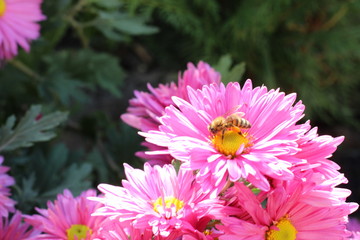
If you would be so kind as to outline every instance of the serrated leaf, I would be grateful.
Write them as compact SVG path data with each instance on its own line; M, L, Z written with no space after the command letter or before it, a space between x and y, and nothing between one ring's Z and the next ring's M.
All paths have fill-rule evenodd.
M21 197L25 199L32 199L36 198L37 195L38 197L38 190L36 190L34 184L35 186L35 174L31 174L28 178L23 178L22 182L23 190L21 193Z
M217 64L214 65L214 69L216 69L219 73L220 71L221 76L224 76L228 74L229 72L229 70L233 61L229 53L225 55L221 56Z
M36 178L34 173L32 173L29 177L25 177L21 179L21 189L19 185L15 185L15 189L17 190L13 196L12 196L17 202L17 209L21 209L22 212L27 212L32 210L34 205L38 203L37 201L39 193L38 189L36 188L36 184L35 182Z
M49 140L57 135L51 130L66 120L68 113L59 111L43 116L39 119L37 119L41 114L41 105L33 105L27 112L23 118L19 122L16 127L14 127L16 118L14 116L10 116L7 120L4 126L0 127L0 152L5 151L10 151L22 147L28 147L32 146L34 142L45 141Z
M47 201L55 199L57 194L62 193L64 189L68 189L76 195L78 195L83 191L91 187L91 174L93 169L92 164L83 162L85 156L83 151L70 151L65 144L59 143L54 145L47 143L48 147L44 149L44 146L36 146L27 157L27 161L11 161L11 167L15 174L16 182L21 183L17 188L13 198L19 202L18 209L28 212L35 206L43 207Z
M94 26L101 31L106 28L106 33L111 35L117 35L116 33L118 32L132 35L136 35L153 34L158 32L158 28L151 26L145 25L145 19L139 17L131 16L127 14L119 12L114 11L110 12L104 11L99 11L98 16L95 22ZM113 33L110 32L113 31Z
M76 79L72 79L71 77L66 78L67 73L64 77L62 74L58 74L56 77L52 78L51 87L51 89L55 89L54 94L58 95L59 99L63 104L68 105L70 104L72 99L80 103L85 103L89 100L88 99L87 95L84 93L83 88L88 85Z
M52 56L45 59L49 65L49 74L51 81L49 85L53 87L57 90L56 93L63 102L69 103L70 96L71 97L82 102L87 99L84 94L83 89L95 89L97 85L108 91L118 98L121 94L119 87L122 83L124 72L119 63L117 58L109 54L101 53L87 49L82 50L72 51L71 50L58 52Z
M246 66L244 62L241 62L233 67L227 75L224 75L226 76L222 78L222 81L225 85L230 82L238 82L242 79L243 75L245 72L245 66Z
M61 192L65 189L70 189L74 195L77 195L82 191L89 188L91 184L90 185L90 181L88 181L84 180L88 177L92 170L92 165L90 164L85 163L79 166L77 164L73 164L68 167L62 176L63 176L61 184L50 190L40 195L43 196L41 197L48 198L57 194Z
M230 82L238 82L242 79L243 75L245 72L245 63L243 62L239 63L233 67L230 67L233 65L233 61L231 56L230 54L226 54L221 57L218 62L214 67L217 71L219 71L222 77L222 81L225 85Z
M69 151L64 144L56 144L51 150L49 154L44 161L45 169L43 165L42 169L44 169L41 176L42 180L40 188L43 189L47 189L52 187L51 185L52 183L60 178L59 174L64 167L66 167L66 163L68 159Z

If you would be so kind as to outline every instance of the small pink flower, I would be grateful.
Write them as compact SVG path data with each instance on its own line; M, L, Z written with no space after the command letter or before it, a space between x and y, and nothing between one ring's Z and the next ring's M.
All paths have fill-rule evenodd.
M312 188L312 182L309 187L307 182L299 179L288 182L282 186L278 186L269 192L257 196L247 187L242 183L235 183L234 187L236 191L232 205L238 206L238 212L233 211L232 217L222 219L222 225L216 226L225 233L219 237L220 240L241 239L265 240L278 239L285 239L280 236L285 236L290 240L324 239L324 235L328 239L344 239L349 236L349 232L345 228L347 221L347 216L356 210L358 205L354 203L347 203L340 199L330 205L326 198L335 198L332 192L328 192L326 197L325 192L312 201L310 196L315 196L317 191Z
M100 184L99 189L105 196L91 199L103 203L104 207L98 209L94 215L105 216L114 221L114 224L122 224L122 226L128 226L136 232L146 233L150 230L156 239L171 239L185 235L196 236L205 230L210 220L219 218L225 215L221 213L223 207L222 202L215 198L209 193L202 192L201 187L196 181L192 171L186 171L180 168L178 175L172 165L156 166L152 167L146 162L144 166L144 171L133 168L126 164L124 164L127 180L122 181L123 187L118 187L105 184Z
M0 233L0 239L7 240L7 239L16 240L22 240L26 238L33 237L34 237L39 233L34 230L30 230L30 225L26 223L22 223L22 216L21 212L17 211L16 211L10 220L6 218L1 218Z
M96 197L96 190L89 190L85 191L79 196L74 198L69 190L64 190L64 194L59 194L54 203L49 201L47 204L48 208L46 209L35 208L40 214L30 215L25 215L25 221L33 226L34 228L43 233L36 237L30 239L56 239L73 240L78 239L87 240L96 239L99 230L104 219L103 217L94 217L90 215L102 205L86 198L91 197Z
M12 194L10 194L10 190L9 187L15 184L15 182L14 178L6 174L6 172L8 172L10 168L5 166L1 166L4 160L4 159L1 155L0 158L0 216L7 217L9 212L14 212L15 210L14 206L16 202L8 197Z
M40 34L40 26L37 22L45 19L45 16L42 14L40 6L43 0L29 0L25 1L21 0L0 0L0 59L10 59L18 54L18 46L21 46L25 51L30 52L30 41L38 38Z
M195 89L200 89L203 85L207 85L213 83L220 84L220 74L217 72L206 63L200 61L196 67L192 63L188 63L187 68L182 77L179 72L178 84L172 83L166 85L160 84L156 89L149 84L148 87L150 93L146 92L134 91L135 97L129 101L130 105L127 110L127 113L121 115L121 119L126 123L131 126L145 132L152 130L157 130L160 124L159 119L165 112L165 107L174 104L171 97L177 96L186 100L189 99L187 87L191 87ZM154 157L138 151L137 156L147 159L152 165L157 164L166 164L171 163L172 157L167 153L166 149L147 143L146 146L152 151L156 150L158 154Z
M168 148L168 152L176 159L184 162L184 166L193 170L199 170L198 176L203 180L205 186L223 186L228 179L234 182L241 179L245 179L264 191L270 191L269 179L290 180L295 176L289 168L307 161L294 156L300 150L297 142L307 130L308 125L304 124L299 125L295 124L303 117L304 106L301 102L295 103L296 94L286 95L278 90L268 90L265 86L253 88L250 80L247 80L242 89L238 83L229 83L226 87L222 85L214 85L204 86L201 90L189 89L189 101L173 96L174 105L166 108L166 113L160 120L162 124L157 131L151 131L140 134L146 137L146 141L162 147ZM240 116L251 124L251 128L243 128L235 126L225 127L214 133L208 129L218 117L226 118L232 114ZM157 151L149 154L157 154Z

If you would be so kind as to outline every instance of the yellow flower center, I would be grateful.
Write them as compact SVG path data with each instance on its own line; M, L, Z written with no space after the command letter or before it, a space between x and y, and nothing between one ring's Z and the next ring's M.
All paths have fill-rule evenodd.
M6 4L5 0L0 0L0 17L4 15L6 8Z
M183 208L184 202L174 197L165 197L165 205L164 207L163 199L164 198L160 197L153 203L154 211L155 211L159 213L159 208L170 208L173 206L175 206L176 210L176 212L181 209Z
M293 226L291 222L288 218L289 217L285 216L276 223L272 228L277 228L277 230L273 229L268 230L266 233L266 240L295 240L296 238L297 231L295 227Z
M239 148L242 146L244 147L244 150L250 145L249 140L246 133L242 133L239 128L235 127L232 127L228 129L225 129L216 133L211 140L215 148L219 152L225 155L226 156L231 156L231 158L234 158Z
M70 226L70 228L66 230L67 234L67 240L84 240L92 234L92 231L88 226L79 224L75 224Z

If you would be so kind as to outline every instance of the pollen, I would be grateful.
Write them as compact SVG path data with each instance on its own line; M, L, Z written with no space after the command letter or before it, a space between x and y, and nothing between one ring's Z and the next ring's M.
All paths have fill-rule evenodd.
M296 229L289 219L288 216L285 216L270 228L271 229L266 232L266 240L295 240L296 238L297 231Z
M5 0L0 0L0 17L4 15L6 8L6 4Z
M240 147L243 147L243 152L250 146L250 142L248 137L246 133L242 133L237 127L231 127L233 128L226 129L223 131L216 133L211 140L215 148L219 152L225 155L225 156L229 156L232 158L234 158Z
M163 199L164 198L160 197L153 203L154 212L155 211L159 213L161 211L160 208L170 208L175 207L176 212L183 208L184 204L184 202L174 197L165 197L165 206L163 200Z
M70 228L66 230L67 234L67 240L86 240L90 235L91 237L92 231L88 226L80 224L75 224L70 226Z

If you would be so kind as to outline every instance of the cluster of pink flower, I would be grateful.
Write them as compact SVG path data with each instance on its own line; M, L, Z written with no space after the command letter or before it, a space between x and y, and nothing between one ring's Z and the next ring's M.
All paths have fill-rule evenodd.
M156 88L148 85L149 93L136 91L127 113L120 116L126 123L140 130L146 141L142 144L150 150L136 155L148 160L142 171L125 164L126 180L122 180L122 187L100 184L101 195L97 195L95 190L88 190L75 198L67 189L53 202L48 201L48 209L36 209L39 214L23 215L15 209L15 201L10 198L10 186L14 184L14 179L7 174L8 167L1 166L4 158L0 157L0 239L65 239L69 240L92 239L159 239L181 240L201 239L208 240L213 239L228 240L232 239L271 240L322 239L324 235L329 239L359 238L359 228L346 230L348 215L357 209L357 203L346 203L351 191L337 187L348 181L339 171L340 167L329 158L343 140L343 137L319 136L316 128L311 128L309 121L298 123L304 115L304 105L300 102L295 103L296 94L287 95L277 90L268 90L265 86L254 88L248 79L242 87L237 83L221 84L221 75L205 63L201 62L196 66L189 64L187 69L176 84L160 85ZM10 59L17 55L19 46L29 52L30 41L39 37L39 22L45 18L40 9L41 0L0 0L0 59ZM181 164L178 170L171 164L174 158Z
M205 63L200 62L196 68L190 63L182 78L180 75L178 85L162 86L156 89L149 86L151 94L136 92L136 98L131 100L128 112L121 118L130 125L141 130L139 134L145 137L149 151L138 154L150 161L144 165L144 172L125 165L128 181L123 181L123 188L102 184L98 187L104 195L95 199L104 204L94 215L112 217L112 223L130 231L141 239L229 239L264 239L268 240L321 239L325 235L330 239L343 239L351 237L352 233L346 230L348 215L356 210L359 205L345 202L351 191L337 187L348 180L339 172L340 167L334 162L328 159L343 140L343 137L319 136L316 128L311 128L310 122L298 123L304 115L304 105L296 100L296 94L287 95L279 90L268 90L265 86L253 88L251 80L247 80L242 87L237 83L222 84L218 73ZM173 166L169 165L172 159L180 160L181 164L177 174Z
M108 239L129 240L171 239L178 240L211 239L228 240L232 239L271 240L318 239L357 239L359 228L347 230L348 215L357 209L357 203L347 203L346 198L351 192L337 186L348 181L339 171L339 165L328 159L342 141L344 137L318 136L316 128L311 129L309 122L297 123L303 117L304 105L300 102L295 103L295 94L286 95L278 90L269 90L265 87L253 87L250 80L246 81L242 89L238 83L230 83L225 86L220 82L220 75L207 64L200 62L196 68L191 63L177 84L161 85L157 88L148 86L151 93L135 92L136 98L131 100L128 112L122 116L123 120L142 131L141 135L146 137L148 152L138 154L149 159L142 170L124 164L127 180L122 180L122 187L105 184L99 184L100 195L89 189L76 198L67 190L45 209L36 209L39 214L23 216L25 223L21 223L21 213L17 212L8 220L8 212L14 212L14 201L10 199L7 187L13 184L13 179L6 174L7 167L0 167L1 199L0 212L4 220L0 232L0 239ZM177 159L176 164L171 164L171 159Z

